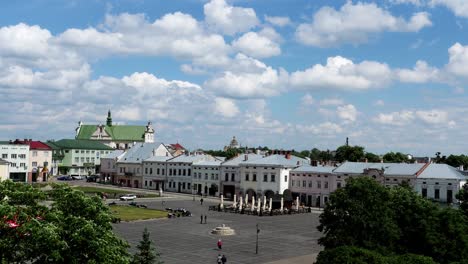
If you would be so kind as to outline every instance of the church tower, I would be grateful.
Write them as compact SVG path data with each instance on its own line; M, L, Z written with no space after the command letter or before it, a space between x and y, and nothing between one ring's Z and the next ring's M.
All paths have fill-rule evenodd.
M111 112L109 109L107 118L106 123L107 126L112 126L112 121Z
M149 143L154 143L154 132L155 132L153 128L152 127L152 123L149 121L146 127L144 135L144 142Z

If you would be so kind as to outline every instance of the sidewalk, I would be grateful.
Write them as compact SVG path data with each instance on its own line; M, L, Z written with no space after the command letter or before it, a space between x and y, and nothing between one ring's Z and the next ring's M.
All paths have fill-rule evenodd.
M307 255L290 258L276 261L264 263L265 264L311 264L315 262L316 260L317 254L309 254L311 255Z

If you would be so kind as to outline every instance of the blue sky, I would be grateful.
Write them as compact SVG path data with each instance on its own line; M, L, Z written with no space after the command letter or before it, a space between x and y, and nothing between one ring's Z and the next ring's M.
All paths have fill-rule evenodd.
M468 77L468 2L452 0L393 0L369 1L191 0L57 1L3 1L0 6L0 94L4 100L0 106L0 139L24 138L47 139L72 138L78 121L93 123L105 122L107 108L112 110L114 121L124 124L145 124L149 119L156 125L157 140L170 143L177 141L190 148L223 148L235 134L242 144L250 146L267 145L271 147L290 149L335 149L349 137L351 144L364 145L367 150L381 154L390 151L400 151L416 155L432 155L438 151L445 153L467 153L468 145L464 140L468 126L466 85Z

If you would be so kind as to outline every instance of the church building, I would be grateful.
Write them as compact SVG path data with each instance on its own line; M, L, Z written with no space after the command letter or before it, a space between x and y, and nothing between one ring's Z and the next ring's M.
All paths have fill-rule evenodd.
M95 140L115 149L119 149L128 150L135 142L141 142L154 143L154 130L150 121L146 126L130 125L121 125L112 123L111 111L109 110L105 126L104 124L93 125L85 125L80 121L76 130L76 139Z

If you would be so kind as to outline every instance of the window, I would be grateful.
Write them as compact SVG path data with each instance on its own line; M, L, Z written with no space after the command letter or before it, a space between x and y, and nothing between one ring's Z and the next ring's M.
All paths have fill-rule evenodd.
M86 157L86 162L88 162L89 164L90 158L88 157Z
M32 155L33 157L37 157L37 151L33 151Z
M292 180L291 185L292 186L294 187L295 181L296 180Z
M257 175L255 174L253 174L252 181L256 182L257 180Z
M37 167L37 162L32 162L32 166L34 167Z
M188 176L191 176L191 169L189 167L188 172Z
M21 159L26 159L26 154L20 154L17 156Z
M156 174L159 175L160 173L160 168L157 168L156 170Z
M229 181L229 174L227 173L225 173L225 180L226 182Z
M2 159L7 159L8 158L8 154L2 154Z
M80 161L81 159L81 162L84 162L84 157L81 157Z
M328 189L328 182L324 182L324 188L327 189Z
M313 186L313 182L311 181L309 181L309 188L312 188Z
M422 197L426 198L427 196L427 190L428 189L424 188L422 190Z
M317 188L320 189L321 187L321 181L317 181Z
M74 159L77 164L79 162L79 158L77 157L74 158Z
M65 150L65 153L69 153L69 150Z
M20 163L20 167L24 167L23 168L26 166L25 163Z
M79 153L79 150L75 150L75 153Z
M169 176L172 176L172 169L169 169Z
M137 169L137 173L140 173L140 171L138 167Z
M436 199L440 199L440 190L439 189L435 189L434 194L434 198Z
M337 188L341 188L341 182L338 182L337 184Z
M185 185L186 183L184 181L183 186L182 188L185 189Z
M85 152L88 154L91 152L88 150Z
M306 181L304 179L303 184L303 186L301 187L305 188L306 186Z
M147 181L145 179L145 188L147 185Z
M265 174L264 173L263 182L267 182L268 180L268 178L267 180L268 176L269 175Z
M182 175L182 169L178 169L178 175Z
M96 152L94 150L90 152L93 154Z
M186 175L186 169L183 169L183 174L181 175Z
M85 153L85 151L83 150L81 150L81 153Z
M148 174L148 168L146 166L145 170L145 174ZM145 185L146 187L146 184Z
M208 173L205 173L205 179L208 179Z
M151 188L152 185L152 181L149 181L149 185Z
M211 180L214 180L214 174L212 172L211 176Z
M187 183L187 189L190 189L191 185L190 183Z
M165 175L165 169L162 169L162 175Z
M11 154L11 158L14 159L18 158L17 157L17 154Z
M231 175L231 181L234 182L235 180L235 175L233 172Z
M271 174L270 176L271 182L275 182L275 176L276 178L275 174Z
M249 181L249 175L247 172L245 175L245 181Z
M150 169L150 175L154 174L153 173L153 171L151 167ZM150 185L151 187L151 184Z
M11 167L16 167L16 163L10 163Z
M286 174L284 177L284 181L287 182L288 180L288 176Z

